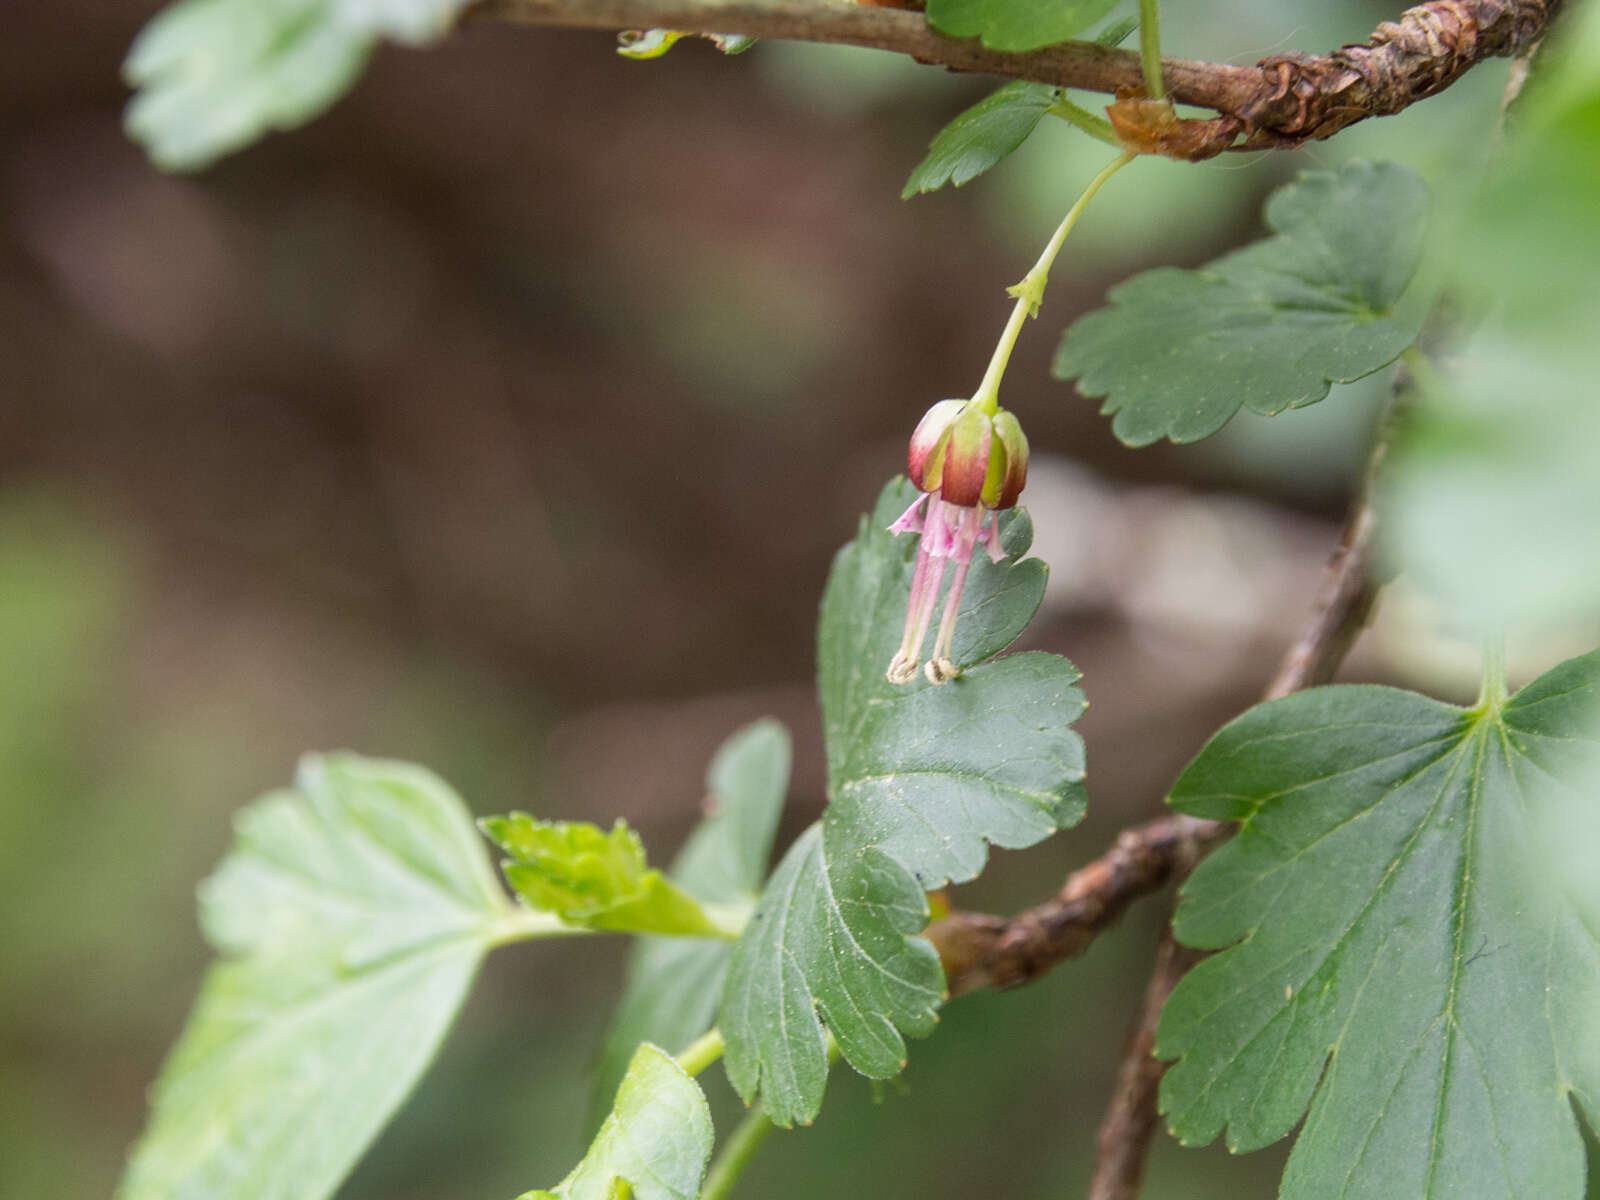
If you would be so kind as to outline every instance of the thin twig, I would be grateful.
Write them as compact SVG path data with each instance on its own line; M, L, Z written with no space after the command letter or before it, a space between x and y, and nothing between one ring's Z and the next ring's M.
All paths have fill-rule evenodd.
M1321 55L1290 53L1272 56L1251 67L1171 57L1160 60L1168 94L1176 102L1214 109L1220 116L1207 121L1172 121L1161 139L1140 149L1198 159L1232 148L1290 147L1330 135L1366 117L1393 114L1448 87L1475 64L1491 57L1517 56L1536 43L1564 0L1432 0L1380 25L1366 42ZM924 63L1111 94L1140 95L1144 82L1138 53L1073 41L1015 55L988 50L978 40L946 37L934 31L920 12L815 0L479 0L469 15L527 24L611 30L660 28L862 46L906 54Z
M955 995L986 987L1005 988L1033 981L1066 960L1083 953L1099 934L1113 925L1136 899L1161 889L1182 865L1195 860L1229 833L1231 825L1175 813L1122 831L1105 854L1072 874L1058 893L1030 909L1009 917L957 910L932 923L924 933L939 952L950 992Z

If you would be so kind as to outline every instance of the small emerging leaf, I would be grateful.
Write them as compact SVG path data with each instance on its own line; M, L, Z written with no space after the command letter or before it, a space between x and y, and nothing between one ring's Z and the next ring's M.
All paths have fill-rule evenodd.
M615 1200L630 1193L634 1200L696 1200L714 1141L709 1107L699 1086L673 1058L648 1042L637 1049L618 1090L613 1108L577 1168L552 1191L529 1191L518 1200Z
M928 0L926 10L929 24L950 37L979 37L987 48L1008 52L1023 52L1074 38L1106 15L1116 6L1117 0Z
M1414 172L1396 164L1352 162L1335 171L1312 171L1272 195L1265 212L1274 236L1192 271L1165 267L1142 273L1111 290L1111 306L1083 316L1067 331L1053 366L1057 378L1076 379L1082 395L1106 398L1101 412L1114 415L1113 431L1126 445L1143 446L1165 437L1179 443L1195 442L1220 430L1242 406L1267 416L1324 399L1332 382L1349 382L1387 366L1413 342L1417 329L1390 314L1418 265L1428 200L1426 186Z
M902 198L933 191L948 183L958 188L990 169L1024 143L1059 95L1059 88L1035 83L1019 82L1008 84L958 115L935 136L928 154L913 172L902 190Z
M686 32L660 28L642 31L636 30L619 34L617 51L619 55L636 60L650 60L663 56L681 39L697 35ZM748 35L709 33L702 35L713 43L719 51L730 56L743 53L756 43L757 39Z
M512 913L463 804L443 782L420 768L340 755L305 759L294 791L269 796L238 815L235 847L201 888L202 924L224 960L210 969L187 1025L153 1090L151 1124L135 1150L119 1195L124 1200L319 1200L331 1194L415 1083L441 1041L500 922Z
M635 60L651 60L666 54L680 39L691 35L685 32L659 28L626 32L618 35L617 54Z
M1510 699L1466 710L1388 687L1324 687L1254 708L1219 732L1177 781L1170 802L1184 813L1243 822L1237 836L1202 864L1185 886L1175 932L1190 946L1223 949L1190 972L1173 992L1160 1022L1157 1053L1177 1058L1161 1087L1161 1108L1185 1144L1207 1143L1226 1127L1231 1150L1253 1151L1304 1123L1282 1182L1288 1200L1370 1197L1580 1200L1585 1156L1571 1104L1600 1119L1600 915L1553 871L1548 845L1566 843L1572 858L1595 862L1594 788L1600 756L1600 651L1557 666ZM1585 816L1552 838L1549 823L1572 813Z
M537 911L552 913L573 924L610 931L715 936L723 931L699 903L647 864L643 843L624 821L618 820L609 834L587 822L543 822L519 811L504 817L484 818L479 827L510 856L501 864L504 875L521 900Z

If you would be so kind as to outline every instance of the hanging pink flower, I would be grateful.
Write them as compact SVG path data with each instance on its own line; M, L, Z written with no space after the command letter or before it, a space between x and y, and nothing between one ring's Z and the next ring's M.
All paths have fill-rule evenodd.
M911 437L908 459L909 476L923 494L888 528L894 533L913 532L921 534L901 644L886 673L890 682L905 683L916 677L922 647L949 562L955 565L932 653L923 669L927 679L936 684L955 678L960 672L949 657L962 593L975 549L981 544L994 562L1002 560L996 512L1014 506L1027 478L1028 443L1015 416L995 405L951 398L929 408Z

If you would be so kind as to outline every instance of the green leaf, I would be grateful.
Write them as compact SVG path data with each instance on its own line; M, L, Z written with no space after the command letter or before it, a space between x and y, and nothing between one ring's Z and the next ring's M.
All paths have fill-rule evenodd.
M931 1031L944 988L937 957L918 933L928 919L924 890L977 875L990 845L1025 847L1082 818L1083 742L1069 727L1085 706L1073 665L1050 654L1026 653L984 663L1019 635L1042 598L1046 569L1038 560L1019 561L1031 542L1031 524L1020 510L1002 521L1003 564L974 558L951 657L966 670L951 684L891 685L884 674L899 641L916 549L915 538L893 536L885 528L918 494L907 480L888 485L855 540L837 555L824 598L819 631L819 679L832 801L822 822L795 844L776 871L730 963L720 1019L730 1080L748 1101L759 1089L770 1116L780 1124L811 1120L820 1107L827 1068L820 1014L852 1067L876 1079L896 1074L906 1059L902 1036Z
M520 899L535 911L551 913L572 924L600 930L698 936L722 936L723 928L697 901L649 865L639 836L619 819L608 833L587 822L542 822L520 811L507 816L484 818L479 827L511 857L502 862L503 874Z
M936 135L925 158L912 173L902 191L902 198L933 191L949 183L957 188L984 173L1021 146L1056 100L1060 89L1047 85L1025 82L1008 84L958 115Z
M761 889L789 780L791 753L789 734L779 722L767 718L738 731L721 746L708 771L708 815L691 835L670 871L672 880L699 899L714 904L753 906ZM635 1049L645 1040L680 1050L712 1028L732 946L724 940L642 937L636 943L629 963L627 984L601 1057L594 1092L599 1111L592 1112L591 1125L599 1123Z
M518 1200L616 1200L630 1193L618 1183L626 1184L635 1200L696 1200L713 1144L713 1130L708 1106L699 1086L672 1057L649 1043L638 1047L617 1092L614 1106L579 1165L554 1191L529 1191Z
M1413 408L1390 459L1380 524L1391 565L1407 569L1461 622L1478 627L1518 629L1565 624L1586 627L1600 602L1600 473L1595 466L1595 447L1600 444L1600 406L1596 405L1595 313L1600 310L1600 221L1600 10L1591 5L1575 10L1564 45L1554 41L1513 116L1506 148L1453 244L1471 249L1451 258L1454 292L1483 315L1466 346L1452 347Z
M1284 1176L1282 1195L1293 1198L1375 1197L1574 1200L1583 1193L1584 1159L1571 1101L1600 1118L1600 914L1583 909L1547 866L1545 822L1571 804L1592 812L1600 739L1600 652L1566 662L1509 700L1464 710L1408 692L1379 687L1328 687L1258 706L1222 729L1180 777L1170 800L1181 812L1243 822L1237 836L1202 864L1185 887L1175 930L1186 944L1223 950L1189 973L1166 1004L1156 1053L1178 1059L1164 1079L1160 1105L1183 1143L1207 1143L1224 1128L1235 1152L1263 1147L1306 1119ZM1587 860L1600 850L1590 825Z
M979 37L987 48L1008 52L1023 52L1071 39L1104 17L1116 6L1117 0L928 0L926 11L929 23L941 32L951 37Z
M1179 443L1195 442L1220 430L1242 406L1267 416L1325 398L1332 382L1350 382L1387 366L1415 340L1416 326L1391 314L1418 264L1428 202L1426 186L1415 173L1398 164L1351 162L1334 171L1312 171L1275 193L1266 207L1266 222L1276 235L1192 271L1161 267L1136 276L1110 291L1111 306L1083 316L1068 330L1053 365L1057 378L1076 379L1082 395L1106 398L1101 412L1114 415L1113 431L1126 445L1143 446L1165 437Z
M225 960L210 969L191 1017L153 1090L152 1122L133 1155L121 1192L122 1200L318 1200L331 1194L415 1083L441 1041L486 949L514 913L499 887L467 811L446 784L420 768L344 755L306 758L293 791L270 795L238 815L235 846L200 891L202 925Z
M352 86L381 37L419 46L437 39L451 27L465 0L180 0L157 15L136 38L124 66L125 79L138 90L126 113L127 130L165 170L196 170L274 130L295 127L320 114Z
M727 1043L725 1063L730 1080L748 1104L759 1090L769 1118L783 1127L812 1121L820 1107L827 1076L827 1051L819 1010L850 1064L871 1078L891 1078L905 1066L904 1034L923 1037L932 1031L945 994L942 970L933 946L917 935L929 920L924 891L906 869L876 848L824 844L825 826L820 821L799 838L778 866L730 964L719 1023Z

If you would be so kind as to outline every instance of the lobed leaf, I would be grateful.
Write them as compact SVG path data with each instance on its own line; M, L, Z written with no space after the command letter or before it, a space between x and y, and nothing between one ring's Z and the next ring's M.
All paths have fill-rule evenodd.
M608 833L587 822L543 822L519 811L504 817L484 818L479 827L510 856L502 862L502 872L520 899L535 911L551 913L570 923L603 931L715 936L721 932L718 923L690 896L649 865L639 836L619 819Z
M453 23L466 0L180 0L162 11L139 33L124 64L125 79L138 90L125 113L127 130L165 170L196 170L274 130L295 127L322 113L352 86L380 38L387 37L413 45L436 41Z
M691 835L670 871L672 881L703 901L723 905L753 906L760 892L787 789L791 757L790 739L782 723L767 718L736 732L719 749L707 773L708 814ZM713 1026L732 947L726 940L642 937L637 941L629 963L626 986L601 1056L594 1092L598 1110L591 1113L591 1124L599 1124L637 1046L647 1041L681 1050Z
M905 1067L903 1032L917 1037L931 1033L944 992L943 973L933 946L916 936L929 920L924 890L898 862L874 848L825 843L825 823L818 823L800 837L781 861L731 960L719 1023L727 1043L725 1061L729 1079L748 1104L759 1091L768 1116L779 1126L810 1122L819 1110L827 1076L826 1043L819 1012L852 1067L873 1078L888 1078Z
M1117 0L928 0L926 11L929 24L950 37L979 37L987 48L1007 52L1024 52L1074 38L1105 16L1116 6Z
M1426 186L1414 172L1398 164L1351 162L1334 171L1308 172L1269 199L1264 217L1274 236L1191 271L1163 267L1135 276L1110 291L1111 306L1083 316L1068 329L1053 366L1058 379L1077 379L1080 393L1105 398L1101 413L1114 414L1113 431L1125 444L1142 447L1164 437L1179 443L1195 442L1220 430L1243 406L1267 416L1324 399L1332 383L1356 380L1389 364L1415 340L1416 326L1393 315L1393 306L1414 274L1420 257L1428 199Z
M318 1200L331 1194L415 1083L439 1045L500 922L511 912L463 804L437 776L407 765L338 755L304 760L294 790L269 796L238 815L236 844L200 892L203 927L225 960L210 968L193 1011L153 1090L151 1123L134 1152L119 1195L125 1200Z
M905 1064L903 1036L930 1032L944 989L937 956L917 934L927 922L926 889L976 876L991 844L1021 848L1078 821L1084 812L1082 742L1069 726L1085 708L1076 670L1062 658L1033 652L984 663L1017 637L1041 601L1046 571L1041 562L1022 559L1032 539L1026 513L1012 513L1000 526L1007 557L999 566L980 556L973 562L952 655L965 671L954 683L894 685L884 672L899 642L916 540L887 533L887 526L917 495L907 480L889 483L855 541L837 555L824 598L819 629L819 676L831 803L822 821L796 843L779 866L733 955L720 1013L729 1077L748 1102L759 1091L774 1122L809 1121L819 1109L827 1071L821 1015L850 1065L873 1078L892 1076Z
M537 1190L525 1193L518 1200L619 1200L630 1195L638 1200L697 1200L713 1143L713 1130L708 1105L697 1083L672 1057L648 1042L638 1048L617 1091L615 1103L580 1164L552 1191Z
M1200 866L1185 887L1175 931L1190 946L1221 949L1178 984L1161 1019L1156 1053L1177 1060L1162 1083L1161 1109L1184 1144L1206 1143L1224 1129L1235 1152L1263 1147L1305 1120L1284 1176L1282 1195L1296 1200L1376 1196L1575 1199L1583 1195L1584 1151L1571 1103L1600 1118L1600 913L1548 869L1549 818L1592 809L1600 750L1600 651L1559 665L1508 701L1465 710L1393 688L1329 686L1256 707L1221 730L1179 778L1170 800L1182 812L1243 822L1237 836ZM1590 863L1600 828L1591 821L1555 841L1587 836Z

